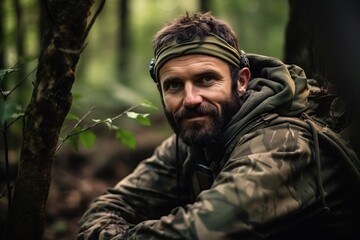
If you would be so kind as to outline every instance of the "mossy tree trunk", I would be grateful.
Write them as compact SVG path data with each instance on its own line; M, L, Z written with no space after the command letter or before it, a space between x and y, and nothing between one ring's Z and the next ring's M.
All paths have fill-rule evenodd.
M72 103L71 89L75 78L75 71L84 43L88 30L87 21L94 0L44 0L43 2L47 10L47 25L38 64L33 93L24 117L23 141L18 172L8 218L6 239L24 240L41 239L43 234L44 226L44 215L51 179L52 166L58 141L60 129Z

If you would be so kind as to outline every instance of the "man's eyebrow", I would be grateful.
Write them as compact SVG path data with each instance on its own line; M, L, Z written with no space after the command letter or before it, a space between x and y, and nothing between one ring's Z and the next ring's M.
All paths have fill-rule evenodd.
M168 76L170 77L165 77L161 82L162 84L166 84L166 83L180 80L180 78L178 77L172 76Z
M194 78L198 78L207 75L213 75L217 77L221 77L223 75L219 71L209 67L210 68L206 68L200 69L192 74L192 75ZM165 77L162 81L161 79L162 84L163 84L170 81L177 81L181 79L180 77L174 76L167 76L169 77Z
M210 75L217 77L221 77L222 75L219 71L212 69L204 69L194 74L195 78L198 78L203 76Z

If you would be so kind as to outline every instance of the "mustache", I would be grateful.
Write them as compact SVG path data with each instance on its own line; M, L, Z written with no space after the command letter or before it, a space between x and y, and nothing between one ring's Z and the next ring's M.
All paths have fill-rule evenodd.
M185 107L174 115L175 120L179 121L184 119L189 118L200 116L209 115L216 115L217 113L216 109L217 110L214 106L208 105L201 105L193 108L189 108Z

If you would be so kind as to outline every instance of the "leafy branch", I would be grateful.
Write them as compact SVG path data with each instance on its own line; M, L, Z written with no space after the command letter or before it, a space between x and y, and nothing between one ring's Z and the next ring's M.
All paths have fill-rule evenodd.
M102 119L92 119L93 124L82 128L79 126L94 112L95 106L91 109L80 118L74 125L70 131L66 136L61 139L61 141L57 147L56 152L60 151L59 150L66 141L70 141L74 136L78 136L81 143L85 146L90 147L95 141L96 137L94 133L88 131L94 128L101 124L103 124L109 127L109 129L116 131L116 138L123 144L131 148L135 148L135 139L133 135L130 131L126 130L115 125L113 122L125 115L130 118L137 120L138 123L144 126L151 126L151 122L148 117L150 115L147 113L139 113L132 111L140 106L144 107L156 109L156 107L146 100L141 103L136 105L129 108L123 112L111 118ZM77 148L78 144L76 140L72 145Z

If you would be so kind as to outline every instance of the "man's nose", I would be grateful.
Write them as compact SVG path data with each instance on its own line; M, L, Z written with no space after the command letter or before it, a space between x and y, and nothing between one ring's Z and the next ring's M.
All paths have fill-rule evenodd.
M202 102L202 98L200 94L199 93L198 89L191 84L187 84L185 85L184 94L183 105L190 108L194 107L198 105Z

